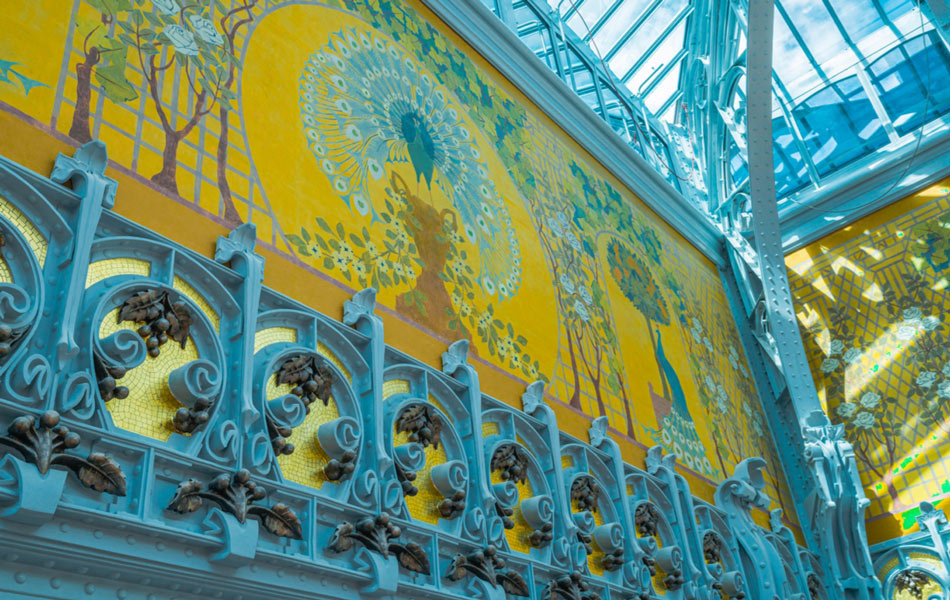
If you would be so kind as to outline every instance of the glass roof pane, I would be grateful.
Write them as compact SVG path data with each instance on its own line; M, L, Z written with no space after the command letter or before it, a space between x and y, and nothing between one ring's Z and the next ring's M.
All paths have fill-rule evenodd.
M688 4L687 0L667 0L659 5L620 47L614 51L614 56L609 62L610 69L619 77L623 78L634 64L645 55L647 51L657 40L675 18Z
M681 59L668 71L651 91L643 97L644 104L652 113L656 114L666 103L669 98L676 93L679 87L679 80L683 62Z
M683 49L687 21L683 20L662 42L652 54L645 58L626 83L627 87L635 94L639 95L643 85L657 70L667 66L672 58Z
M929 120L950 112L950 54L935 32L931 31L910 40L885 54L870 65L870 77L885 109L899 134L903 135L920 127L925 121Z
M602 52L606 53L614 46L619 38L624 35L642 13L652 2L645 0L630 0L621 3L594 34L593 41ZM593 28L592 21L588 20L588 24Z
M811 155L820 175L826 175L845 164L887 144L889 139L857 77L851 76L820 90L792 110L793 116L798 122L807 148Z

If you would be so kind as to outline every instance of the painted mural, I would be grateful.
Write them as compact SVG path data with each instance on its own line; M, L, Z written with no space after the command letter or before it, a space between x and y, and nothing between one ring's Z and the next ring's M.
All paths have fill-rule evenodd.
M0 101L7 110L20 111L56 133L80 141L103 138L114 161L151 185L233 225L253 220L264 242L351 288L377 287L379 301L441 340L469 339L478 360L525 382L543 379L560 410L606 417L616 433L644 446L662 444L696 475L714 483L722 480L744 456L763 455L771 466L769 493L795 520L776 455L716 269L701 254L636 201L481 59L415 2L330 0L326 2L199 0L15 0L6 10L13 22L0 41Z
M950 475L945 457L950 449L950 351L950 326L945 322L950 300L947 288L950 278L950 192L946 181L868 217L787 257L790 280L805 344L821 398L833 422L844 424L847 439L852 443L866 493L871 502L868 511L868 536L872 543L915 531L920 501L929 500L942 508L950 494Z

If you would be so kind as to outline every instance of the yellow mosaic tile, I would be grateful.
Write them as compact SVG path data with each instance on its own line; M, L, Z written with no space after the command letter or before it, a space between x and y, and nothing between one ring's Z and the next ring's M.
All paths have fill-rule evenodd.
M0 195L0 214L12 223L26 239L35 256L41 267L45 266L45 261L48 244L47 241L33 224L23 213Z
M326 345L321 342L318 342L317 347L317 352L340 370L344 375L348 382L352 380L351 375L348 369L346 369L342 363L334 353Z
M561 460L562 468L568 468L573 467L574 463L573 457L569 455L562 455Z
M429 402L434 406L440 410L443 414L448 415L448 411L446 411L444 407L434 396L430 394L428 398Z
M340 417L335 400L332 397L326 407L320 399L310 405L310 411L301 425L295 428L288 441L294 445L295 450L292 454L278 456L278 462L285 478L303 485L319 489L328 481L322 471L330 460L329 456L320 445L317 434L320 425ZM289 384L276 385L276 373L268 382L265 392L265 397L270 400L289 393L292 388Z
M189 337L184 350L172 340L162 346L160 355L155 358L147 357L143 364L129 371L118 383L129 389L129 396L124 399L113 399L105 404L117 427L166 442L175 431L172 420L177 410L182 406L174 397L168 387L167 378L173 370L200 357L193 342ZM137 327L128 322L116 323L119 308L106 315L99 329L99 337L105 337L119 330Z
M388 380L383 383L383 399L385 400L397 394L406 393L410 393L410 382L406 380L397 379L399 380Z
M7 283L12 283L13 281L12 275L9 269L9 267L5 259L0 255L0 282Z
M530 537L533 532L533 528L529 525L525 519L521 509L521 503L534 495L530 482L526 480L524 483L515 483L519 494L519 500L517 505L513 509L513 513L511 519L515 525L512 529L505 529L505 535L511 550L527 554L532 547L529 540ZM496 470L491 473L491 483L493 484L502 482L500 470Z
M413 483L419 492L414 496L406 497L406 503L410 513L414 519L436 525L441 517L438 508L439 504L445 499L435 488L431 480L431 469L448 461L444 446L440 444L438 450L429 445L425 450L426 461L423 469L416 473L416 478ZM396 434L394 426L394 446L400 446L409 442L409 433L404 431Z
M202 296L188 283L178 276L174 276L173 288L189 299L201 310L202 310L211 322L216 332L220 332L220 318L218 314Z
M129 274L147 277L150 271L150 263L144 260L129 258L117 258L113 259L107 259L94 262L89 265L85 286L87 288L98 282L113 276Z
M292 328L280 327L273 327L260 330L255 333L254 348L255 354L265 347L271 344L283 342L296 343L297 339L296 330Z
M483 438L486 437L499 434L499 425L495 422L482 422L482 432Z

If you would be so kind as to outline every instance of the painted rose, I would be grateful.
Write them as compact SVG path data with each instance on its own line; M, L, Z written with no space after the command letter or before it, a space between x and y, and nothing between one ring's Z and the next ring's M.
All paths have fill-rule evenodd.
M589 313L586 306L579 300L575 300L574 307L575 311L580 319L585 322L589 321L590 317Z
M188 18L199 38L208 43L217 46L221 46L224 40L211 21L198 15L192 15Z
M922 387L926 388L930 388L935 382L937 378L937 373L929 371L925 371L920 373L916 379L916 384Z
M820 370L824 373L830 373L836 369L837 369L840 363L837 359L831 358L826 358L820 366Z
M705 385L712 391L714 391L716 386L715 382L710 376L706 375L704 381Z
M167 15L177 15L181 10L180 6L176 0L152 0L153 6L161 13Z
M908 341L912 339L916 336L917 330L916 326L908 325L903 325L897 330L896 336L899 340L904 341Z
M575 286L568 275L563 274L559 277L559 281L563 290L568 294L573 294L575 290Z
M922 312L920 308L916 307L909 307L903 311L902 316L905 321L916 321L922 318Z
M860 402L861 406L869 410L873 409L879 404L881 397L880 395L874 392L869 391L862 395Z
M944 380L938 385L937 389L937 393L940 397L945 398L950 398L950 381Z
M560 238L563 234L563 230L560 223L555 219L548 219L548 227L555 238Z
M164 28L163 33L169 40L175 48L175 51L183 55L192 56L198 55L199 51L192 33L179 25L170 25Z
M844 348L844 343L840 340L831 340L829 347L829 356L834 356L843 352Z
M869 429L875 425L876 420L873 414L866 412L862 412L856 416L853 422L855 426L865 429Z
M591 305L593 300L592 295L589 289L586 285L582 285L579 289L578 292L581 298L586 305Z
M923 318L921 322L921 326L928 331L932 331L937 328L940 322L939 318L935 316L930 315Z
M702 334L701 330L697 328L693 328L691 331L691 335L695 343L698 344L702 343Z
M861 349L854 347L847 350L842 357L847 364L852 364L861 358L862 354Z
M578 251L582 250L582 246L579 240L573 231L568 231L566 235L569 244L573 250Z
M839 405L836 410L836 413L840 416L844 418L848 418L856 412L857 408L857 404L852 402L846 402Z
M949 363L945 365L941 371L942 374L946 377L950 378L950 363Z
M714 350L713 346L709 337L705 337L703 340L703 344L709 352L713 352Z

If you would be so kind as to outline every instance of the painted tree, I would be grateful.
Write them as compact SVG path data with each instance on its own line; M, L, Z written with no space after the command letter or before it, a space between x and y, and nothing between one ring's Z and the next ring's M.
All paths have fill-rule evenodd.
M231 88L240 63L235 54L233 42L239 28L250 22L256 0L229 11L220 0L196 0L184 3L173 0L87 0L100 14L100 22L86 33L83 45L83 61L77 64L77 100L69 135L80 141L90 140L89 122L92 78L111 102L127 102L138 97L137 87L129 79L128 60L136 63L145 80L141 87L148 95L164 134L161 170L150 178L156 184L174 194L178 193L176 177L179 145L207 115L217 108L224 115L232 109L231 102L237 97ZM227 158L227 116L222 121L217 157L219 185L225 205L225 215L230 221L239 220L224 176ZM176 73L182 85L187 85L188 101L184 103L174 84ZM163 100L166 96L176 108L174 116ZM220 16L217 25L212 19L215 13Z
M670 325L670 315L666 302L658 285L647 265L622 242L616 239L609 242L607 246L607 259L611 275L623 294L644 317L655 356L657 356L657 342L654 330L655 325ZM664 397L670 400L670 390L665 371L658 362L658 368L661 379Z

